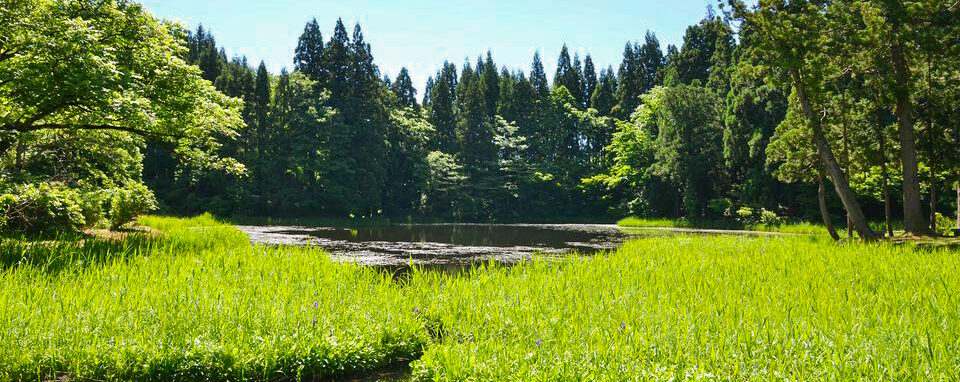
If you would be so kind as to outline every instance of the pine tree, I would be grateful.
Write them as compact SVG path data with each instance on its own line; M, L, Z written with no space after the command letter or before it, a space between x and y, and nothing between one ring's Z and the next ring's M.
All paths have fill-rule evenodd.
M419 108L416 96L417 91L413 86L409 73L406 67L403 67L399 73L396 80L392 84L391 89L396 96L398 102L401 107Z
M379 70L374 63L370 45L366 43L360 25L356 23L353 34L350 51L351 63L351 84L349 96L349 107L344 109L348 123L354 128L354 138L351 153L358 167L355 192L359 203L351 209L365 215L376 213L382 208L382 195L386 177L387 162L385 141L387 132L388 116L381 95L382 84L379 74Z
M583 107L590 107L592 97L598 85L598 80L596 70L591 56L587 54L585 59L583 72L584 72L584 100Z
M479 73L482 79L482 90L484 98L486 112L489 117L493 117L497 112L497 105L500 92L499 76L496 65L493 60L491 51L488 50L487 54Z
M270 144L269 133L270 128L269 117L270 100L271 98L270 90L269 75L265 64L262 60L257 70L254 88L254 94L253 103L254 107L253 114L253 119L256 123L255 130L254 145L255 155L258 160L269 160L264 156L265 147Z
M323 63L324 44L322 34L315 18L306 24L303 32L299 38L294 57L295 69L303 73L312 79L321 83L325 82Z
M431 100L433 89L435 84L433 76L429 76L427 80L424 91L422 102L423 107L430 111L432 105Z
M572 61L566 44L564 44L559 55L556 73L554 79L554 87L562 86L565 87L579 104L583 103L583 89L581 77L582 75L582 68L579 67L580 65L579 57L577 56L575 61Z
M639 96L643 93L639 86L639 58L635 49L635 43L628 42L624 48L623 58L619 68L618 77L619 80L617 98L617 104L613 112L614 115L621 119L627 119L633 112L640 102Z
M606 69L601 71L597 86L592 94L590 107L596 109L601 116L609 116L617 101L617 81L616 76L612 67Z
M531 66L530 81L535 91L538 100L546 100L549 96L550 91L542 61L538 50L534 55L532 64Z
M196 33L191 39L189 44L192 50L188 54L188 58L201 69L202 77L207 80L213 82L218 78L223 69L222 67L223 63L220 58L213 35L204 29L202 25L199 25Z
M664 63L664 58L659 41L654 33L647 31L643 45L638 48L637 54L639 74L637 80L640 94L644 94L662 83L660 76Z
M455 154L458 150L456 134L456 121L457 89L458 85L457 70L454 64L445 61L442 68L437 74L435 81L430 91L430 101L429 120L435 129L435 135L431 142L433 150L438 150L450 154Z
M322 71L327 74L327 78L320 85L331 92L328 104L338 110L344 111L345 107L350 107L346 101L347 97L352 85L351 71L350 42L346 29L341 19L338 19L335 28L333 37L329 41L324 48L322 59Z

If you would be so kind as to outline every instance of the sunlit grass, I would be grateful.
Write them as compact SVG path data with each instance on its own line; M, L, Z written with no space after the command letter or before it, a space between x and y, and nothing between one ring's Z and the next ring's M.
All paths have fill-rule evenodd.
M827 231L824 226L808 222L790 222L778 225L751 224L745 225L735 221L729 220L695 220L662 218L628 217L618 221L617 225L622 227L633 228L651 228L655 227L672 228L711 229L731 229L757 231L812 235L827 235Z
M441 343L432 346L415 365L415 375L428 380L503 380L523 376L538 380L708 379L727 380L955 380L960 362L960 310L954 293L960 286L960 253L943 251L917 252L888 245L840 245L814 238L673 237L634 241L611 255L555 262L539 261L512 268L482 269L460 279L433 273L418 273L414 288L418 298L427 302L424 313L443 335Z
M368 370L393 361L418 355L428 336L412 312L413 303L405 300L393 280L371 269L332 262L324 253L312 249L251 247L240 232L203 216L199 219L143 218L141 223L164 231L164 238L123 257L109 258L95 266L73 266L51 275L44 267L24 265L10 267L0 274L0 380L43 380L65 375L78 379L135 380L215 380L309 378Z
M116 243L91 239L35 242L6 238L0 250L18 249L30 261L4 262L0 278L0 380L282 380L311 380L372 370L397 361L412 359L415 380L621 380L625 379L812 380L954 380L960 369L960 306L955 295L960 288L960 252L878 244L837 244L818 236L762 237L718 236L670 236L636 240L610 254L562 259L539 259L513 266L480 266L459 275L417 270L399 281L368 267L333 262L321 251L308 248L251 246L242 233L207 216L190 219L150 217L139 220L160 233ZM59 258L53 268L42 256Z

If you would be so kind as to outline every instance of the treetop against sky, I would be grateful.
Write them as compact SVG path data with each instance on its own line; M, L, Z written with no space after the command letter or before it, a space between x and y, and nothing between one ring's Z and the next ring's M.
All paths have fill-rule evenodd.
M445 59L460 66L467 57L472 61L491 48L498 64L513 69L528 70L534 51L540 50L546 68L553 68L563 42L582 56L590 53L599 69L611 65L617 66L622 58L624 43L629 40L642 40L647 30L655 31L665 49L668 44L679 45L686 27L702 19L711 0L609 0L589 1L567 0L496 0L480 2L415 0L409 1L300 1L296 0L248 1L142 0L143 4L158 17L180 21L193 30L199 23L213 32L219 45L227 48L229 55L246 55L252 65L264 60L271 72L278 73L283 66L292 69L292 59L297 40L308 20L316 16L326 39L331 35L336 20L339 16L352 29L353 24L360 23L382 72L394 78L402 67L408 67L414 84L421 93L427 78L438 71Z

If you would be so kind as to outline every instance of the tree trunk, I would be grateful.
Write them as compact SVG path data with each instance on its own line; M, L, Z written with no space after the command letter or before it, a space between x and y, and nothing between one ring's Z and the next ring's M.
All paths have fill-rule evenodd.
M851 163L850 153L848 131L847 115L846 98L845 94L841 94L840 104L841 108L840 112L841 114L842 131L844 162L843 166L845 175L849 178L850 172L850 161ZM847 234L848 239L853 237L853 227L849 211L845 211Z
M805 87L798 71L794 69L791 72L804 113L813 131L813 140L822 163L826 169L834 185L835 190L849 214L855 229L862 238L867 241L878 239L878 235L870 228L854 193L850 188L848 180L840 167L832 150L827 143L820 121L817 117L807 96Z
M960 181L958 181L956 187L956 192L957 196L956 200L957 204L956 217L956 222L957 224L956 229L960 230Z
M936 209L937 201L937 187L936 180L932 175L931 179L930 190L930 228L933 233L937 233Z
M889 187L889 176L887 164L888 158L886 142L886 136L883 129L881 112L879 100L875 100L875 120L876 135L879 140L879 149L880 163L882 178L882 189L884 201L885 227L886 236L893 237L892 216L892 200Z
M823 170L818 167L818 201L820 212L826 228L832 239L836 241L840 239L840 238L833 225L828 209L826 197L826 191L823 178ZM960 195L959 191L957 195Z
M904 225L906 232L915 234L927 234L931 233L923 215L919 183L917 153L916 148L913 115L913 106L910 97L909 80L910 74L900 41L895 37L891 43L891 55L895 80L894 93L896 100L895 112L898 122L898 126L901 149L903 179ZM896 22L892 25L894 37L898 34L899 26Z
M885 217L885 221L887 236L893 237L892 218L892 203L889 186L889 177L887 169L885 143L884 145L885 138L882 138L880 149L883 156L881 163L882 179L882 186L884 201Z

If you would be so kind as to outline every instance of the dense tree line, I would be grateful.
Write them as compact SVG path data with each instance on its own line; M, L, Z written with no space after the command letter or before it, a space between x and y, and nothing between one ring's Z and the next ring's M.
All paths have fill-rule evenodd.
M951 214L960 170L960 11L956 6L926 1L761 1L753 7L732 0L685 31L682 44L663 47L653 31L625 45L620 65L599 68L592 58L562 46L551 80L537 51L528 70L498 66L491 51L459 64L445 62L419 93L405 68L393 80L381 73L359 24L351 31L338 19L332 36L324 37L316 20L308 22L298 40L292 72L269 73L263 63L253 67L244 57L229 57L204 27L188 32L170 26L168 35L181 45L172 58L199 67L197 75L229 98L243 123L224 118L193 139L162 139L154 134L123 133L133 146L112 145L112 149L134 157L122 168L101 168L102 177L144 178L167 210L179 212L211 211L231 215L420 216L465 220L587 219L627 215L745 219L768 214L822 220L829 225L841 221L867 239L878 235L868 221L886 220L885 231L902 218L907 231L920 234L939 229L937 213ZM41 142L8 113L4 115L4 161L21 161L26 146L39 153L56 141ZM65 152L36 157L36 167L4 166L3 184L37 182L72 169L44 167L44 163L64 163ZM81 129L70 129L79 146L96 137ZM6 97L22 84L3 83ZM36 127L46 135L59 130Z

